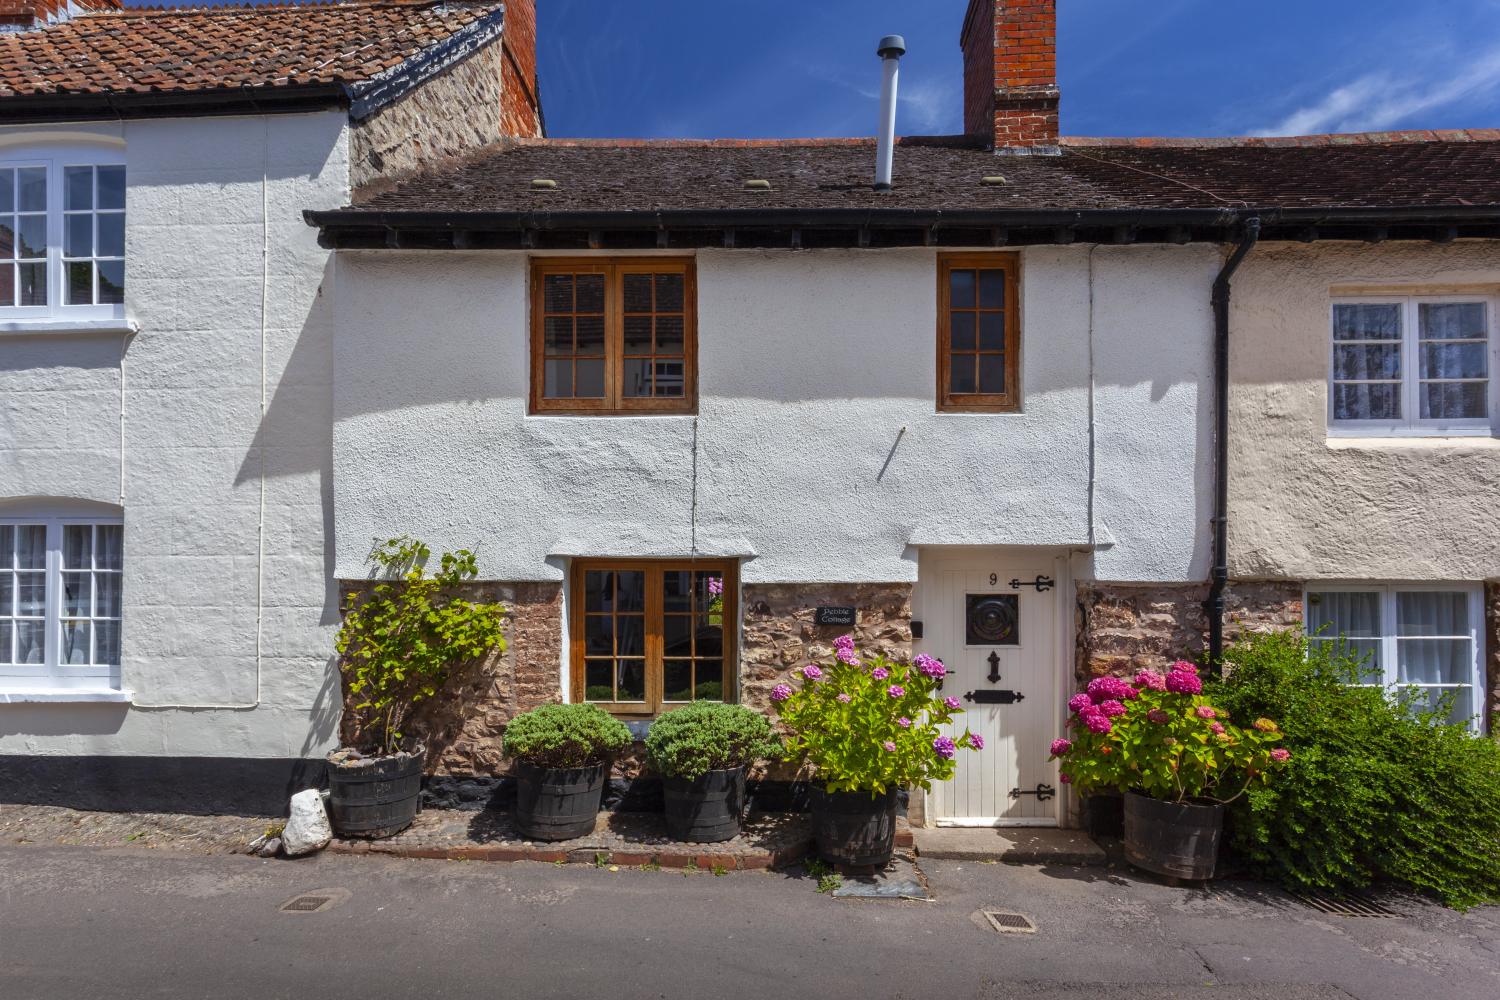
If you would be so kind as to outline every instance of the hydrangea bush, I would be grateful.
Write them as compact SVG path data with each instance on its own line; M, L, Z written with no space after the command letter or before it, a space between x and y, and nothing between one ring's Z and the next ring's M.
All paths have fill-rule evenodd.
M864 661L857 653L851 636L837 638L832 664L808 664L799 670L800 687L778 684L770 695L779 716L792 732L786 742L786 760L809 763L829 791L864 791L879 795L891 787L918 786L929 790L931 782L951 779L959 749L983 749L983 738L966 730L956 739L945 734L944 728L961 709L958 699L940 695L938 685L946 672L942 662L922 654L909 663L893 661L879 655Z
M1060 779L1085 793L1093 791L1135 792L1168 801L1233 801L1257 783L1264 784L1271 773L1290 760L1289 750L1276 746L1282 735L1275 721L1260 717L1242 728L1206 699L1196 665L1180 660L1165 673L1141 669L1131 681L1115 677L1099 677L1068 701L1070 737L1052 742L1052 759L1062 761Z

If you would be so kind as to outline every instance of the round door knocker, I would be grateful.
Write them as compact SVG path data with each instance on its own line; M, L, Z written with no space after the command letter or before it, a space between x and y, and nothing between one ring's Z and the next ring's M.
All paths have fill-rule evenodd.
M1018 596L1013 594L971 594L967 596L966 631L966 643L971 646L996 645L1018 645Z

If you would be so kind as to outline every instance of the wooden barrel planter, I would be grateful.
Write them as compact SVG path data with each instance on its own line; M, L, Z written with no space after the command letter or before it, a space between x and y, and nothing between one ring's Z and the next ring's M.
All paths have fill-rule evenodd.
M609 765L565 769L542 768L518 761L515 772L517 791L514 821L520 833L527 839L545 841L561 841L583 836L594 831Z
M893 787L873 796L867 791L830 792L821 786L814 786L811 795L811 808L813 835L819 856L828 862L850 866L869 866L882 867L889 862L894 852L896 827L897 789Z
M674 840L697 843L712 843L730 840L739 834L745 802L745 768L708 771L696 779L666 777L662 779L665 824L668 833Z
M1143 870L1172 878L1206 881L1213 876L1218 855L1225 809L1219 804L1177 803L1158 800L1132 792L1124 797L1124 842L1127 861Z
M382 757L342 760L330 755L328 770L330 793L330 817L333 827L341 836L376 839L393 836L410 825L418 812L425 750L420 748L412 752Z

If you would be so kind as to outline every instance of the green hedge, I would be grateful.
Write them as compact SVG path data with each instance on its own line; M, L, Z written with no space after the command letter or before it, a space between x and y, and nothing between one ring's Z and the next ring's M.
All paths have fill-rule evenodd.
M555 768L577 768L605 763L632 741L629 729L597 705L587 704L548 704L516 716L506 727L503 743L504 755L538 767Z
M777 752L779 744L774 738L769 720L763 715L743 706L700 702L665 713L652 723L646 741L647 758L652 769L665 776L692 780L711 770L722 770L745 766Z
M1233 809L1232 842L1236 852L1260 874L1297 889L1348 891L1387 878L1435 895L1457 909L1500 900L1500 743L1446 723L1447 705L1428 710L1412 703L1411 694L1347 684L1358 675L1360 659L1338 642L1311 642L1295 632L1255 636L1225 651L1226 678L1215 684L1212 698L1242 724L1265 716L1281 723L1292 760L1268 787L1255 789Z

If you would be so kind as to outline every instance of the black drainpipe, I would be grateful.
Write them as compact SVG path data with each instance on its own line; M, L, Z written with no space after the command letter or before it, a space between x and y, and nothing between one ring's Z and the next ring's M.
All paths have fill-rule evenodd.
M1221 669L1225 604L1224 593L1228 580L1227 543L1229 398L1229 313L1231 297L1231 281L1235 273L1259 240L1262 222L1257 215L1245 220L1243 234L1237 246L1216 277L1212 293L1215 328L1214 384L1215 388L1215 445L1216 449L1214 507L1212 519L1213 535L1213 562L1209 595L1205 605L1209 621L1209 667L1215 673Z

